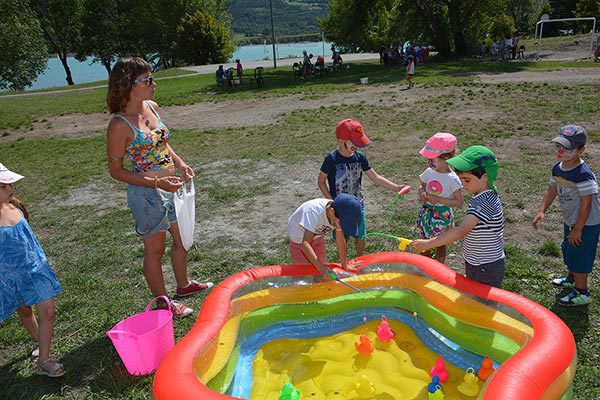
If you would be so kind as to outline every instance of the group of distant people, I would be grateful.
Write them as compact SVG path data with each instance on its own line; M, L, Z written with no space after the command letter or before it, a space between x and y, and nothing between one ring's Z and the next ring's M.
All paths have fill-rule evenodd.
M216 76L216 81L218 86L224 87L226 82L229 87L232 87L234 83L234 70L240 84L241 83L243 74L243 67L239 59L235 59L236 65L235 67L231 67L226 70L225 71L223 65L219 65L219 66L215 74Z
M492 61L500 61L520 59L524 59L525 45L519 45L519 36L516 32L510 37L506 37L504 36L498 39L494 37L492 44L488 47L485 41L481 43L480 50L478 55L482 58L486 57L489 53Z
M327 70L325 66L325 60L323 55L317 56L316 62L313 64L312 60L315 56L311 53L309 53L305 50L303 50L303 60L301 66L300 65L302 71L301 75L301 79L307 78L313 75L317 75L322 76ZM339 52L338 52L333 45L331 48L332 52L332 58L331 56L332 64L331 69L335 71L340 69L343 62L343 60Z
M408 65L411 56L414 63L419 64L425 63L429 58L429 53L430 49L429 46L423 46L417 43L417 44L406 47L404 50L400 47L383 47L379 49L380 60L380 64L388 66L397 66Z

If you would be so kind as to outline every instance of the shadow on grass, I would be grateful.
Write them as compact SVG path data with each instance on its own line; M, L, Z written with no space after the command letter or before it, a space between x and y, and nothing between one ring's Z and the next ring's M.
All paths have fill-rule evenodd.
M153 375L142 377L135 377L128 374L108 338L101 337L88 342L63 355L59 360L65 367L66 372L65 376L58 378L52 378L36 375L34 363L26 357L16 359L0 368L0 373L2 377L2 389L0 393L0 399L43 399L56 396L63 397L67 391L70 396L77 397L77 393L97 393L108 398L126 397L132 399L131 395L137 392L140 398L147 396L151 383ZM26 366L31 362L31 368Z

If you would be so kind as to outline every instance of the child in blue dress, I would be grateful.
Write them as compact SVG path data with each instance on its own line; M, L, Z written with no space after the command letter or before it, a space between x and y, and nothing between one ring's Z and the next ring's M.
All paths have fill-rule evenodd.
M14 197L13 183L24 177L9 170L0 163L0 250L0 310L0 323L17 311L23 325L39 345L31 355L39 355L37 362L37 374L55 378L65 375L63 365L49 357L55 314L54 297L61 293L61 285L49 264L44 252L27 222L28 213L24 205ZM39 318L39 324L32 309L35 304Z

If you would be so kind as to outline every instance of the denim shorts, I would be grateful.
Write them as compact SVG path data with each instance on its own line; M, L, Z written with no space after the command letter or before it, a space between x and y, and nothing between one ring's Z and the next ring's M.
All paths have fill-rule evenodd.
M157 189L143 186L129 185L127 189L127 202L130 209L135 220L136 232L144 238L148 238L156 233L168 231L172 223L176 221L176 216L174 204L174 193L168 192L161 189Z
M564 238L561 246L563 254L563 259L569 271L577 273L591 273L595 259L597 250L600 231L600 225L584 226L581 237L582 243L576 247L569 244L567 238L570 233L571 229L568 225L564 224Z

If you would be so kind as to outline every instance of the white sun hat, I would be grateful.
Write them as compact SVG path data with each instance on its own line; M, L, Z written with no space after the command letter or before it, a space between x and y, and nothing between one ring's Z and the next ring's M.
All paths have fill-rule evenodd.
M23 178L25 177L21 175L11 171L2 164L0 162L0 183L5 184L11 184Z

